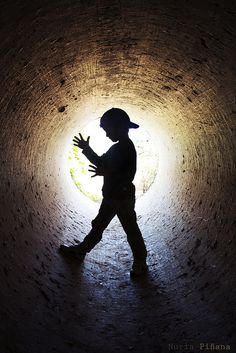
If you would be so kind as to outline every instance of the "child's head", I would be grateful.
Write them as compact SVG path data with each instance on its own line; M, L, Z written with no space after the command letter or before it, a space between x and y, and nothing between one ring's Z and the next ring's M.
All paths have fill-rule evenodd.
M108 137L114 142L118 140L123 136L127 134L130 128L137 128L140 126L130 121L130 119L128 115L124 110L117 108L112 108L104 113L100 121L100 125L106 132Z

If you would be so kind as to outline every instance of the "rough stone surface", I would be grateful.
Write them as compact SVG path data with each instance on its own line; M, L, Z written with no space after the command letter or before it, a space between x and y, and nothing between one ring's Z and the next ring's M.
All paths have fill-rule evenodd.
M79 1L71 0L13 1L1 1L0 22L0 66L1 70L0 103L1 178L0 191L1 305L0 314L0 353L132 352L163 353L170 351L169 344L192 344L188 351L197 353L201 342L231 345L231 352L235 351L235 232L236 220L235 186L236 42L236 7L234 2L169 0L151 1ZM149 275L141 280L131 281L128 275L132 260L122 228L114 221L104 235L104 239L80 266L75 262L62 259L56 250L61 243L74 243L84 237L97 210L87 200L77 193L65 167L67 150L74 133L110 106L119 106L139 114L141 120L150 130L159 150L160 167L156 182L137 204L138 219L148 248Z

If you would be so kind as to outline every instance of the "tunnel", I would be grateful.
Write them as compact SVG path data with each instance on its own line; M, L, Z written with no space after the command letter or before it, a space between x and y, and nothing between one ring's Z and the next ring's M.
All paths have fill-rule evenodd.
M0 121L1 151L1 189L0 194L1 266L0 353L70 353L141 352L150 353L220 351L235 351L235 231L236 219L235 187L236 41L236 5L234 1L152 0L147 2L139 0L87 0L28 1L11 0L1 2L1 58L1 117ZM100 114L113 107L119 107L128 112L130 118L148 131L158 157L158 164L155 179L148 190L136 200L137 219L148 250L148 275L134 280L129 275L132 258L125 234L117 219L113 220L105 232L102 241L90 252L82 263L62 257L57 251L61 244L75 244L84 238L99 207L76 188L67 169L68 150L74 136L92 121L99 123ZM93 135L90 143L94 150L99 143Z

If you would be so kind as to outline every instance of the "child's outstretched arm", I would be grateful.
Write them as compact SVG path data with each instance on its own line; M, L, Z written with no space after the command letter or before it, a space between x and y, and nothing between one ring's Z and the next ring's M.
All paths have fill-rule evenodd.
M89 141L90 137L88 137L85 141L83 137L79 132L79 137L75 136L74 137L73 142L74 140L74 145L82 149L82 152L93 165L90 165L90 167L89 171L94 173L95 174L91 177L100 176L104 176L110 174L116 173L117 175L117 159L115 163L107 163L107 162L104 157L106 154L102 155L101 157L97 155L89 145Z
M78 148L82 149L82 153L87 157L90 162L97 166L100 166L101 162L101 157L98 156L89 145L90 135L85 141L84 139L82 135L82 134L79 133L79 137L75 136L74 137L73 141L75 146L80 147Z

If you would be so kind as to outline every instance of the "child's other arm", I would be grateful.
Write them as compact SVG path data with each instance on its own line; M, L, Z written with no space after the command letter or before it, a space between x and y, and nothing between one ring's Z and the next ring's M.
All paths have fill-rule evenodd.
M90 165L90 167L89 171L93 173L95 174L91 177L100 176L112 176L121 177L124 173L122 169L123 161L123 156L121 155L119 150L116 145L113 145L107 152L100 157L98 157L99 159L97 163L92 163L95 165Z

